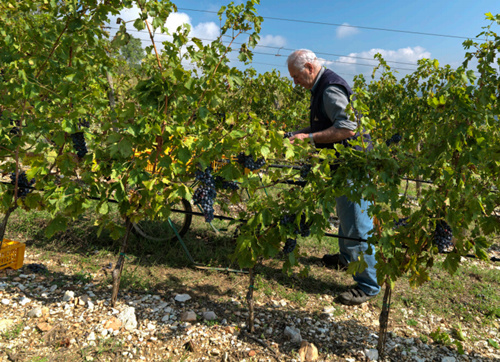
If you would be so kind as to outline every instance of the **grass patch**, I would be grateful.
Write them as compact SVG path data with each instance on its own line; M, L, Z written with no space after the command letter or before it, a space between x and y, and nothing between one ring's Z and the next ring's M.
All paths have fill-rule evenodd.
M19 337L24 328L24 324L22 322L12 326L5 331L1 333L2 339L9 341L9 340L13 340Z

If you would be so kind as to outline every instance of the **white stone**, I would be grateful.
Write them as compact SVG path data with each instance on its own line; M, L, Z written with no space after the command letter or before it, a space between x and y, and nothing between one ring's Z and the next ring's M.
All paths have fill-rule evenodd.
M335 307L331 306L327 306L323 308L323 313L330 314L331 314L336 310Z
M454 357L443 357L441 361L442 362L456 362L456 358Z
M32 318L34 317L38 318L42 317L43 314L42 309L41 307L37 307L28 312L28 316Z
M299 330L293 327L287 326L284 331L284 335L293 343L299 344L302 342L302 338Z
M187 294L177 294L174 299L178 302L185 302L191 299L191 296Z
M1 303L4 305L9 305L11 301L9 299L5 299L5 298L1 300Z
M52 285L49 291L52 293L53 292L58 288L57 285Z
M135 312L135 308L133 307L125 307L123 311L118 315L118 319L122 322L123 327L127 330L132 330L137 328L137 322Z
M95 341L96 339L95 333L93 331L88 335L87 340L90 341Z
M31 299L26 297L22 297L20 301L19 300L19 304L23 306L31 302Z
M373 361L377 361L379 356L378 354L378 350L376 349L366 349L365 348L364 353L368 360Z
M75 295L74 291L67 290L64 294L63 299L63 301L67 302L72 300L73 298L74 300Z
M203 319L209 321L213 321L218 319L217 315L212 311L208 311L204 313L203 314Z
M187 311L183 313L182 313L180 318L182 322L193 322L197 320L197 316L195 312L193 311Z

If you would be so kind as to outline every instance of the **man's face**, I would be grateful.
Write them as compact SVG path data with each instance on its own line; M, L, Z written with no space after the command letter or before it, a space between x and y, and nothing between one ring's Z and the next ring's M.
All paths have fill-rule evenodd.
M312 89L315 80L316 74L315 74L313 65L310 63L306 63L303 69L298 69L291 64L288 67L290 75L294 81L294 83L299 85L307 89Z

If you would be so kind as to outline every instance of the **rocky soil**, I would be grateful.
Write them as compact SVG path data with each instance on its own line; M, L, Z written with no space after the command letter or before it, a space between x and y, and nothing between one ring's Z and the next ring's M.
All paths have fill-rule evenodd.
M484 341L463 342L465 354L459 355L455 347L423 342L419 337L422 331L432 331L445 322L431 316L419 322L419 326L391 326L384 358L379 358L377 350L379 308L371 302L355 307L347 307L335 303L331 293L312 295L306 305L289 300L260 295L256 303L255 333L247 333L248 313L245 296L248 277L185 268L177 272L191 275L198 283L198 289L191 286L153 290L122 290L115 308L110 305L111 287L109 283L110 264L103 264L100 270L92 274L92 281L85 280L72 264L66 264L57 258L43 261L45 272L37 255L27 253L24 267L16 271L8 269L0 270L0 361L219 361L298 361L302 359L325 361L436 361L443 362L466 361L500 361L500 352ZM299 349L305 340L317 347L317 358L311 345L308 351ZM226 289L217 281L225 281L232 286ZM498 337L498 331L493 330L492 334ZM164 278L175 278L172 274Z

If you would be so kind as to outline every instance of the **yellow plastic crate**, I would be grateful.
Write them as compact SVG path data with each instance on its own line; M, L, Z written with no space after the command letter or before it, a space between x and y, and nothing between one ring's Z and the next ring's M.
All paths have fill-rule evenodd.
M7 268L18 269L23 266L25 249L25 244L7 239L3 239L3 243L0 252L0 270Z

